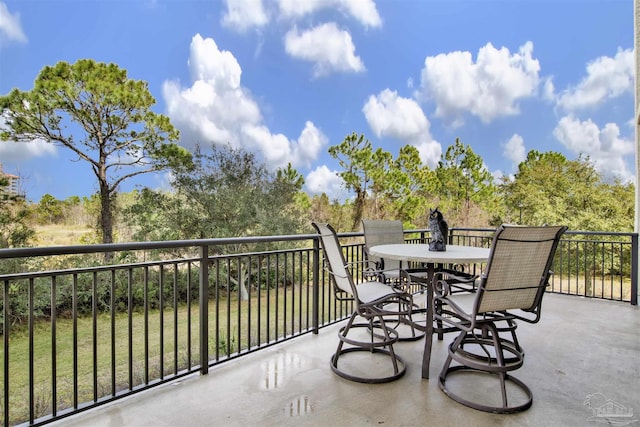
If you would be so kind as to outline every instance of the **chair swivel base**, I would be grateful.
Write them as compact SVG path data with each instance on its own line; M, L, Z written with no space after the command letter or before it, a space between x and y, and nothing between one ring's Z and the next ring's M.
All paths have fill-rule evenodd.
M485 412L504 414L521 412L532 406L532 393L526 384L507 373L521 367L523 363L523 354L515 343L495 335L490 338L462 332L454 342L449 345L448 356L439 378L439 385L441 390L452 399L468 407ZM495 394L500 396L501 406L496 406L477 402L470 394L474 391L473 380L478 381L478 375L484 378L492 378L496 380ZM465 397L454 391L446 382L450 376L465 376L470 377L464 383L464 393L470 397ZM485 383L481 383L474 389L481 393L483 398L487 398L490 390ZM496 354L482 353L487 352L489 347L494 347ZM452 360L461 365L451 366ZM479 353L471 350L478 350L485 349Z
M385 326L390 339L381 341L358 341L347 337L344 333L345 327L341 328L339 332L340 343L336 352L332 355L330 363L332 371L339 376L348 380L356 382L372 384L391 382L400 378L406 373L406 363L401 357L396 355L392 345L398 341L398 336L396 331L392 327ZM379 356L387 360L392 365L389 370L391 374L378 377L363 376L354 372L350 372L341 366L348 365L344 356L350 353L366 353ZM348 329L357 328L368 328L371 326L367 323L354 324ZM354 347L342 348L345 343L355 346ZM383 326L377 325L376 328L380 328ZM342 362L340 368L338 362Z
M532 394L528 386L518 379L508 374L504 373L503 374L478 370L463 366L454 366L443 370L440 375L439 380L439 387L447 396L461 404L471 408L485 412L500 414L508 414L521 412L530 408L532 404ZM523 396L518 404L512 405L508 404L508 399L504 398L502 406L492 406L488 404L484 404L465 398L451 390L446 384L447 378L463 372L495 376L500 380L499 376L503 375L505 384L501 386L506 388L506 383L509 383L518 389ZM469 389L469 384L465 383L465 388Z
M407 319L405 317L398 319L396 315L394 319L385 319L385 324L398 332L398 341L403 342L408 342L420 340L425 336L425 332L421 330L416 329L415 325L412 319ZM380 333L375 332L376 327L380 329L379 322L374 322L374 328L372 328L372 334L377 338L384 338ZM405 333L401 335L402 331Z
M463 365L482 371L496 372L505 371L511 371L519 368L523 365L524 359L524 351L517 342L501 337L496 337L499 341L499 350L502 354L502 362L499 361L495 355L488 355L479 348L472 347L479 344L492 348L494 343L491 339L474 337L468 335L455 350L449 349L449 353L452 359ZM466 343L467 347L464 347Z

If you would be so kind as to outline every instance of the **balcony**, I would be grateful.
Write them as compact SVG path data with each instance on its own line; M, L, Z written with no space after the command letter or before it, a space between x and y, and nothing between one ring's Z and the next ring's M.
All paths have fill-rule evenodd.
M527 354L524 367L515 374L533 389L534 406L522 414L501 416L474 411L452 401L439 390L437 379L451 335L434 345L430 380L421 379L420 368L423 341L396 344L396 351L410 363L404 378L385 385L364 385L345 381L332 373L328 361L337 344L337 330L351 307L335 301L321 266L317 242L313 235L22 249L0 251L0 262L44 258L50 269L0 275L3 286L3 424L118 425L416 425L420 424L461 425L583 425L605 421L615 408L637 413L640 393L640 336L640 316L637 305L637 234L619 234L571 233L564 237L554 263L554 276L544 302L541 323L519 325L519 338ZM56 269L56 257L104 252L116 254L117 264ZM30 309L26 325L12 323L11 303L24 294L35 308L42 299L53 302L43 321ZM491 230L459 230L453 243L489 245ZM362 258L362 234L352 233L341 236L348 259ZM239 244L261 245L267 241L287 248L238 252ZM425 241L426 233L418 231L407 235L408 241ZM29 380L22 386L12 376L21 370ZM82 298L89 298L89 312L80 313ZM183 256L169 256L179 248ZM73 339L61 340L67 332Z
M564 295L550 294L545 296L541 321L536 325L519 325L519 337L527 353L524 366L515 375L529 385L534 395L533 408L516 415L494 415L473 410L456 403L439 390L437 375L443 363L450 334L441 342L435 341L429 380L422 380L420 373L423 341L397 343L396 350L409 362L406 375L392 384L366 385L346 381L333 374L329 366L329 359L337 344L337 325L322 329L318 335L308 334L256 353L212 368L206 376L194 375L63 420L58 425L73 426L173 426L177 425L208 426L240 426L263 425L293 426L382 425L388 426L411 425L510 425L529 426L552 425L597 425L605 420L604 415L594 417L595 408L587 404L592 396L594 406L599 404L600 395L634 412L633 420L640 420L640 367L637 360L640 350L640 313L637 306Z

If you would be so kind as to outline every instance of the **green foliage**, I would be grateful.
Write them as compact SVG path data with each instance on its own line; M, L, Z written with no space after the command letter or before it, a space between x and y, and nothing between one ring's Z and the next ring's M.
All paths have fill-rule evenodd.
M571 230L617 231L633 231L634 188L632 184L623 184L619 182L607 183L596 170L589 158L580 157L575 160L569 160L561 154L556 152L543 153L533 150L528 153L527 159L520 164L517 172L513 179L506 179L500 187L500 192L506 208L506 216L498 219L505 222L519 222L537 225L547 223L567 224Z
M319 195L315 195L310 199L309 216L309 226L307 232L312 232L310 224L312 220L331 224L339 231L347 231L351 230L352 220L351 218L353 207L348 200L343 205L337 200L330 201L328 196L324 193Z
M134 311L142 311L146 303L147 309L160 309L160 295L162 291L165 308L171 306L174 296L173 279L181 285L175 287L177 292L175 296L178 301L186 301L188 291L192 300L197 302L198 294L198 270L191 271L192 276L189 281L187 269L177 269L175 277L172 269L169 274L166 267L162 270L156 266L145 270L141 268L131 270L131 278L127 270L116 270L113 276L108 272L78 274L74 284L72 275L61 275L56 277L55 286L55 309L58 317L72 317L74 297L79 316L88 316L92 314L95 288L95 303L98 313L110 313L112 302L117 312L125 312L128 307L135 307ZM29 280L12 282L9 291L9 322L14 326L24 324L29 317ZM48 320L52 312L52 282L50 277L44 277L35 280L33 284L33 310L34 320ZM88 266L100 261L91 255L71 257L56 268L63 268L67 265ZM191 283L191 289L187 289L186 283ZM164 284L161 288L161 277L163 277ZM1 310L4 301L0 301ZM0 328L3 321L0 317Z
M430 204L434 197L436 185L436 177L434 171L422 163L417 148L409 145L400 148L399 155L392 165L393 172L388 175L393 178L389 182L393 191L389 193L388 198L393 205L393 211L398 212L395 217L410 225L428 212Z
M7 125L0 133L0 140L11 140L25 142L39 139L70 149L80 160L88 162L97 179L101 201L99 226L104 244L113 241L113 225L112 218L113 200L121 183L132 177L190 163L191 157L189 152L173 142L177 141L179 134L166 117L152 112L150 108L155 102L146 82L127 78L127 71L114 64L98 63L89 59L84 59L72 64L62 61L54 66L45 66L36 79L32 90L25 92L15 89L6 96L0 97L0 109Z
M59 223L63 218L63 207L62 203L53 196L47 193L43 195L41 199L36 208L36 212L38 216L40 223L45 224L52 224Z
M165 240L295 234L301 231L306 217L296 201L304 182L299 174L290 165L285 169L272 173L249 152L229 147L213 147L210 152L204 153L198 149L194 154L193 167L175 169L173 183L174 193L162 193L146 189L139 193L138 201L129 208L125 217L134 230L134 237L139 240ZM255 260L250 261L239 259L229 269L241 290L243 300L248 296L247 281ZM248 248L242 244L232 245L228 245L223 248L211 248L212 253L236 253L249 250L276 249L278 244L256 244Z
M372 218L399 218L409 223L426 210L426 202L434 186L434 174L429 168L421 163L418 150L412 146L401 147L398 157L394 159L392 154L379 148L374 151L369 140L362 135L354 133L346 136L341 144L329 148L329 153L339 161L340 166L345 169L337 174L344 180L346 189L355 193L354 210L350 230L359 230L361 219L365 216Z
M23 197L10 195L5 190L9 184L8 180L0 175L0 248L9 248L27 246L30 240L35 236L35 231L29 226L29 219L30 213Z
M484 227L508 223L542 224L547 223L567 224L572 230L611 231L633 231L634 203L634 185L629 183L605 181L587 157L569 161L560 153L531 151L514 177L502 176L502 183L497 185L480 156L458 139L448 148L435 169L422 164L417 148L410 146L401 147L397 158L373 146L364 136L352 133L340 144L329 148L329 153L338 160L343 170L337 174L344 179L346 189L355 193L354 201L346 201L341 209L349 211L350 224L345 223L332 207L326 197L313 197L311 204L311 218L322 221L331 218L333 222L343 224L343 231L358 230L363 216L373 219L400 218L407 227L425 228L428 224L428 209L438 206L451 226Z
M485 209L495 206L495 196L497 189L493 182L493 177L484 165L482 158L473 151L470 145L465 145L457 137L454 144L448 147L443 158L439 163L435 171L437 178L437 184L436 193L440 201L441 209L454 223L469 226L474 226L478 224L469 224L473 217L472 206L478 206Z
M355 132L346 136L342 143L338 145L329 147L328 151L330 155L338 160L339 164L344 170L337 174L344 180L346 190L355 192L355 210L352 225L352 229L358 228L361 220L363 217L367 195L375 175L380 176L383 172L385 165L376 163L371 142L362 134L358 136ZM380 151L377 156L383 162L386 158Z
M347 136L341 144L329 148L329 153L339 160L339 165L345 169L337 174L343 178L347 190L355 192L355 197L352 230L359 229L361 220L365 214L370 218L400 218L406 225L422 227L428 226L428 209L439 206L445 215L456 223L467 225L486 225L486 223L469 224L469 220L476 220L479 216L475 214L479 208L495 208L497 204L496 191L492 176L486 168L480 156L474 153L469 145L463 145L458 138L454 145L448 148L444 157L435 170L422 163L417 147L409 145L401 147L395 160L391 153L378 149L374 151L371 144L364 136L353 134Z
M174 193L157 192L146 189L138 193L138 201L128 210L127 221L136 228L135 239L163 240L286 234L293 234L301 230L303 217L295 201L304 181L291 166L274 174L268 171L265 165L258 162L254 155L243 150L224 147L212 149L208 154L196 151L192 168L176 169L173 182Z

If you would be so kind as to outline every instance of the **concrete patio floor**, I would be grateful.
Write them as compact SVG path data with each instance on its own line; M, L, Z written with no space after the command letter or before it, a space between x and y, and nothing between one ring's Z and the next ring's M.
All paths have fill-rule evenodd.
M212 368L208 375L188 377L177 382L158 387L53 423L66 426L397 426L585 426L627 421L631 424L640 425L640 310L626 303L550 294L545 296L541 322L534 325L519 323L518 337L526 352L525 363L514 375L528 384L533 393L533 406L525 412L511 415L488 414L465 407L448 398L438 387L437 377L446 356L446 347L453 337L451 333L440 342L435 339L429 380L422 380L420 367L424 340L395 344L396 352L407 361L407 373L400 379L388 384L368 385L351 382L336 376L330 369L329 360L337 344L337 326L325 328L317 335L309 334ZM633 411L633 416L614 420L596 416L593 408L608 402L610 407Z

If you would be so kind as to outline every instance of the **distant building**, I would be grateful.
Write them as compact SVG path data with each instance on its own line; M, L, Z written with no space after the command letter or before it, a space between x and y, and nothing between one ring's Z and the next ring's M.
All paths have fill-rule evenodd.
M2 164L0 162L0 177L5 179L8 181L8 185L6 187L0 188L0 193L4 193L13 196L20 196L19 187L19 177L15 175L4 173L2 168Z

